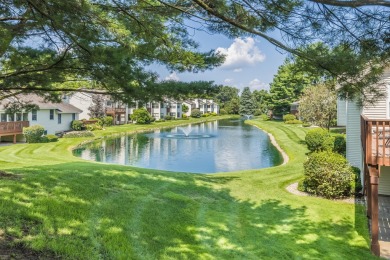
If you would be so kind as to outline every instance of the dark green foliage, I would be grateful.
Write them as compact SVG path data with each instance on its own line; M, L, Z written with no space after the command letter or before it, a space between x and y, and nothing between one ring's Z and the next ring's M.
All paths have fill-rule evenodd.
M111 116L106 116L100 119L100 120L102 124L102 126L112 126L113 124L113 117Z
M248 86L243 89L243 91L240 98L240 104L239 111L240 115L253 115L255 111L256 107L255 102L252 96L252 94Z
M43 126L39 125L34 125L30 127L24 127L23 129L23 133L27 143L41 143L46 141L42 138L44 131L45 131Z
M219 115L226 115L227 113L228 112L224 109L220 109L219 113L221 114Z
M228 114L239 114L240 104L240 99L237 97L235 97L227 103L226 103L225 107L224 107Z
M351 185L357 195L361 191L363 187L361 181L361 173L359 168L357 167L352 166L352 168L354 175L354 180L353 180Z
M171 120L174 118L172 116L168 115L167 115L163 118L166 120Z
M224 109L229 113L234 114L236 113L231 113L235 104L239 99L239 89L235 88L236 87L224 86L220 86L218 90L218 92L214 97L215 101L219 104L220 108L220 109ZM230 112L228 111L231 110Z
M149 124L152 122L153 118L145 108L140 108L135 110L131 116L131 120L136 121L137 124Z
M48 138L48 142L57 142L59 138L58 137L58 136L52 134L47 134L49 135L46 135L47 140Z
M189 111L189 107L185 104L182 104L182 111L183 113L187 113Z
M308 148L311 152L326 151L332 151L334 146L334 139L327 130L320 128L316 128L308 131L305 138L306 143Z
M335 134L333 135L334 139L334 149L333 147L334 152L341 154L345 156L346 154L346 135L344 134Z
M287 122L285 121L291 121L296 119L296 116L292 114L287 114L283 116L283 121Z
M103 128L103 126L101 124L97 123L93 124L90 124L86 125L86 129L89 131L102 130Z
M94 134L90 131L73 131L71 132L65 133L63 136L63 138L72 138L89 137L94 137Z
M252 92L252 96L255 101L256 105L256 110L254 113L254 115L260 115L269 111L269 103L270 95L268 91L266 90L255 90Z
M331 152L315 152L310 155L308 159L304 164L304 172L305 178L303 184L305 191L310 193L328 198L338 198L352 195L355 191L355 185L352 184L355 182L355 175L353 169L342 155Z
M84 125L82 121L78 120L73 120L71 123L71 128L76 131L78 131L82 130L82 129Z
M302 126L305 127L310 127L312 125L309 123L303 123Z
M193 109L191 112L191 117L198 118L200 118L202 115L201 111L198 109Z

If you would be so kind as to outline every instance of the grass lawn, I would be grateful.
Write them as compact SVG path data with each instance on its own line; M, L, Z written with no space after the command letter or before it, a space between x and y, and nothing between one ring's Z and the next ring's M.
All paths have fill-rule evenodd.
M302 178L306 149L302 143L307 129L278 122L266 122L251 120L249 122L271 132L290 158L289 164L266 169L208 175L168 172L90 162L72 156L70 149L87 138L61 139L58 143L38 144L22 144L0 147L0 169L8 173L0 173L0 242L8 241L16 246L22 246L47 257L60 256L71 259L371 259L366 219L362 206L312 197L300 197L287 192L284 186ZM145 126L116 126L96 133L100 136L116 133L144 130ZM167 122L145 127L170 126L178 122Z

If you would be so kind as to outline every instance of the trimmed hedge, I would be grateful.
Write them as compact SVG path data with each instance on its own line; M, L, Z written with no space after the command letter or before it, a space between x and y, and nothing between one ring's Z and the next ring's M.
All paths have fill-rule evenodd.
M356 174L353 169L342 155L336 153L325 151L327 152L318 152L312 153L304 164L304 173L305 177L303 184L305 191L310 193L328 198L336 198L347 197L355 193Z
M137 124L149 124L155 120L149 113L145 108L140 108L135 110L131 116L131 120L136 121Z
M63 138L72 138L89 137L94 137L94 134L92 132L88 131L74 131L66 133L63 136Z
M327 130L320 128L316 128L308 131L305 138L306 143L308 148L311 152L326 151L332 151L334 146L334 139Z
M283 121L285 122L292 121L297 119L295 115L291 114L287 114L283 116Z
M269 121L270 119L270 118L267 114L263 114L260 116L261 120L265 121Z
M334 152L341 154L345 156L346 154L346 135L344 134L335 134L333 135L334 139L334 149L333 147Z
M27 143L42 143L47 142L45 138L42 138L43 135L45 130L44 131L44 127L40 125L34 125L32 126L23 128L23 133Z
M58 137L58 136L52 134L47 134L49 135L46 135L47 140L48 138L48 142L57 142L59 138Z
M71 123L71 128L76 131L78 131L82 130L82 129L84 125L84 123L82 121L78 120L73 120Z

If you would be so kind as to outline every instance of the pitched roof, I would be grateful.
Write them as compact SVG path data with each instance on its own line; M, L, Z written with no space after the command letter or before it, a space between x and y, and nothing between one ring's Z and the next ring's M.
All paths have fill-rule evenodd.
M40 110L51 109L55 109L60 113L80 113L83 111L82 110L70 104L62 102L58 103L54 103L49 101L45 101L44 98L41 97L34 94L30 94L26 95L18 95L15 97L6 99L5 102L0 103L0 110L4 110L4 107L5 103L15 101L16 99L20 101L21 102L29 102L38 106Z

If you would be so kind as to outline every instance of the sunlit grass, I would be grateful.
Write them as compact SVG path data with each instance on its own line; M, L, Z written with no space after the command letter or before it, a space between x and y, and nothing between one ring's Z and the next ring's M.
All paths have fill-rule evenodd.
M307 129L277 122L265 122L254 120L250 122L273 134L282 148L288 153L290 160L288 164L272 168L211 175L176 173L83 161L72 156L70 149L86 139L61 139L58 143L14 145L0 148L0 169L13 174L0 178L0 228L17 243L42 252L50 252L71 259L274 259L370 259L367 227L363 208L357 205L311 197L300 197L287 192L284 186L302 178L302 163L306 158L306 148L302 143ZM127 126L113 127L97 133L97 137L147 129L160 126L172 126L178 122L169 122L154 126Z

